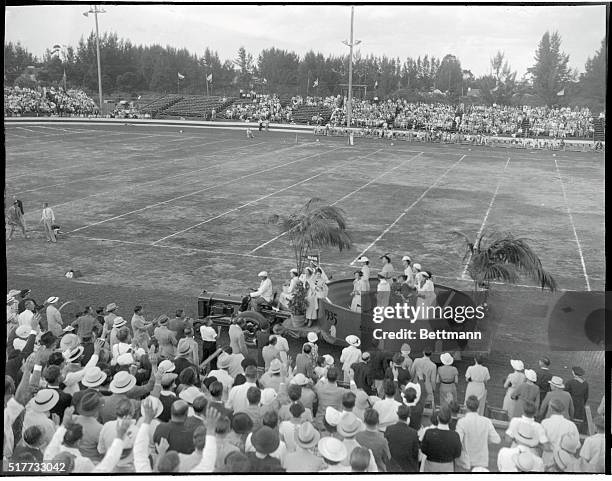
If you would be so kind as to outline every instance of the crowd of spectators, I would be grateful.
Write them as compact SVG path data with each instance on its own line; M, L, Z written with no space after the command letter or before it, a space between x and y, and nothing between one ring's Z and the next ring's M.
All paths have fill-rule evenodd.
M227 108L224 114L225 118L229 120L254 121L265 120L278 123L291 123L292 119L292 110L288 108L283 108L279 98L275 95L270 95L254 94L252 97L240 99Z
M93 100L84 92L80 90L71 89L66 91L61 88L57 89L53 87L48 89L44 88L35 89L15 87L4 87L4 112L5 116L50 116L54 115L61 116L88 116L96 114L98 109Z
M413 353L407 343L397 352L388 352L376 344L362 352L360 338L350 335L340 357L319 354L319 339L313 331L298 352L291 352L283 327L262 325L257 348L247 348L240 318L233 319L229 332L229 346L220 345L220 333L210 319L194 321L179 310L172 319L163 314L152 320L140 305L127 318L128 309L111 302L106 308L86 307L72 319L63 319L58 297L49 297L40 307L29 290L11 290L7 295L7 343L4 402L4 471L17 471L29 462L54 473L207 472L437 472L497 470L507 472L603 472L605 455L603 399L594 422L598 431L581 441L577 424L584 425L588 386L584 370L577 366L570 371L558 369L545 357L531 370L519 360L512 360L506 380L492 380L480 356L460 374L450 353L441 354L439 364L433 363L430 352ZM488 381L503 383L507 390L502 407L511 421L502 437L484 414ZM494 444L504 444L498 452L496 466L489 466L489 447ZM465 399L458 399L458 383L467 382Z

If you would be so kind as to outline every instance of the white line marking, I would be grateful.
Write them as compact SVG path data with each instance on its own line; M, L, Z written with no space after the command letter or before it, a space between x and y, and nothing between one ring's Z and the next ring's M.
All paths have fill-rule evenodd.
M171 176L168 176L140 183L139 187L160 182L166 182L167 180L187 175L191 176L197 172L212 170L226 163L222 162L197 169L179 173ZM133 189L133 186L129 185L119 188L102 191L80 198L53 205L53 208L56 209L61 206L78 202L97 196ZM242 147L233 147L203 156L204 157L213 157L220 153L225 153ZM201 182L201 179L192 179L191 181L187 181L183 186L184 187L193 183ZM291 147L271 152L272 154L276 154L282 152L295 148L296 146ZM261 157L265 155L270 155L269 151L252 157L251 159ZM31 212L25 214L26 217L36 215L35 213ZM183 161L183 159L177 159L171 163ZM152 166L157 165L157 163L149 165ZM251 144L255 146L260 144Z
M374 241L351 262L350 265L353 266L358 259L370 249L388 233L407 213L413 207L421 200L422 200L429 191L433 188L457 165L468 155L464 154L459 160L454 163L439 177L411 204L377 237Z
M496 188L489 205L479 230L476 236L474 244L477 244L484 231L484 228L488 218L501 185L502 181L505 180L504 174L506 171L510 161L510 157L508 157L504 168L498 181ZM467 275L468 267L472 257L472 253L470 253L462 271L461 277L468 280Z
M322 175L330 173L340 168L340 165L326 170L276 191L243 204L210 218L184 229L162 238L152 243L155 245L165 240L193 229L231 213L275 195L307 182ZM341 167L353 161L352 158L350 161L341 162Z
M586 266L581 246L577 233L572 214L569 205L564 184L562 178L556 158L554 160L557 174L561 187L566 208L570 221L574 236L575 241L577 245L578 250L581 262L586 285L587 291L591 291L589 279L586 268Z
M136 170L148 169L161 163L168 162L165 160L162 161L122 170L119 173L116 168L108 172L102 174L60 183L47 185L18 192L14 195L43 190L53 187L67 185L75 183L108 177L110 175L117 175ZM192 147L197 148L214 143L224 142L224 140L220 140L196 145ZM155 154L166 154L178 149L169 149L171 150L156 151ZM100 164L105 164L115 162L112 159L111 161L103 162ZM175 163L185 159L177 159L171 163ZM61 169L72 168L76 166L69 166ZM88 165L89 163L76 165L79 166ZM232 149L247 147L245 146L240 146ZM226 149L223 153L231 149ZM221 153L220 151L215 154ZM9 179L12 180L16 177Z
M84 226L83 226L68 232L70 233L77 232L87 228L121 218L131 214L143 211L157 206L166 204L177 200L195 195L202 192L233 183L236 183L236 181L279 168L316 156L321 154L317 153L306 157L297 159L280 165L276 165L266 169L260 169L252 173L237 177L225 182L206 187L202 189L186 194L153 204L116 216ZM343 148L344 146L328 151L329 152Z
M391 169L384 172L380 174L368 182L337 200L331 204L333 206L358 192L382 177L395 170L406 163L406 162L410 162L418 157L424 153L422 152L409 159L405 159L397 165ZM268 245L273 242L287 234L288 231L285 231L280 234L258 246L249 252L253 253ZM376 151L359 158L363 159L382 151L384 149L380 149Z

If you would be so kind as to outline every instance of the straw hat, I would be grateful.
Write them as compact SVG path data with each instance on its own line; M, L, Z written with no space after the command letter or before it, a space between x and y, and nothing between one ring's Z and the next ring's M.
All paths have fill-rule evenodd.
M84 386L93 388L102 385L107 378L107 374L98 367L94 366L86 369L84 376L81 382Z
M298 373L291 379L290 384L295 384L301 386L308 384L309 380L303 373Z
M282 362L278 359L273 359L270 364L269 372L273 374L276 374L281 372L282 366Z
M512 459L516 467L519 472L530 472L534 469L535 465L534 461L533 456L530 452L526 451L527 452L520 452L513 455Z
M325 365L328 366L332 366L334 363L334 357L329 354L325 354L323 357L325 361Z
M303 422L294 433L295 439L296 444L300 446L305 449L308 449L316 446L320 439L320 434L313 426L310 422Z
M125 326L127 322L126 321L125 319L119 316L113 319L113 328L119 328Z
M362 263L369 262L369 258L365 256L362 256L357 259L357 262Z
M193 386L190 386L185 389L182 390L179 395L179 398L191 405L196 398L202 395L202 393L197 387Z
M276 391L272 388L266 388L261 391L261 396L260 405L266 405L271 403L275 401L278 397L278 395Z
M316 342L318 341L318 337L316 333L314 332L309 332L307 335L307 340L312 343Z
M68 350L72 350L80 345L80 338L75 334L68 333L63 336L60 341L60 349L63 353Z
M29 336L31 331L32 331L31 327L29 327L25 325L21 325L16 328L15 332L16 336L22 339L27 339Z
M345 339L348 344L355 347L360 347L361 343L361 340L355 335L350 335L345 338Z
M163 360L159 363L158 368L158 370L167 373L173 372L175 370L175 366L173 362L170 360Z
M344 460L347 456L347 450L343 443L339 440L335 438L329 437L324 437L319 440L318 445L318 450L321 455L325 458L333 462L340 462Z
M127 352L122 354L117 357L116 361L119 366L124 366L133 364L135 361L133 356L131 352Z
M128 372L124 371L119 371L114 377L110 384L110 391L115 394L120 394L125 393L131 390L136 384L136 378Z
M342 413L337 427L337 431L341 436L346 438L354 437L358 433L363 430L363 424L356 415L351 412Z
M78 346L72 349L68 349L63 352L63 356L65 360L65 361L70 363L75 362L80 358L84 351L84 347L82 346Z
M163 405L159 398L150 395L141 402L141 413L143 417L145 413L144 410L144 402L149 401L152 403L152 406L155 412L155 413L154 417L157 418L161 415L164 409Z
M52 389L42 389L38 391L35 397L32 401L31 406L34 411L42 413L50 411L57 403L59 399L59 394L56 390Z
M111 303L106 306L106 310L107 312L111 312L117 309L117 304L113 302L114 303Z
M524 369L524 365L523 361L519 360L511 360L510 363L512 368L515 370L519 371Z
M324 417L326 422L331 426L338 426L339 422L340 422L341 412L330 406L329 405L326 409Z
M519 443L530 447L534 447L538 445L539 441L536 436L536 433L533 427L529 424L525 422L520 422L516 430L515 436L515 440Z
M556 387L560 389L564 389L564 383L562 378L558 376L553 376L550 381L547 382L552 386Z
M537 380L537 375L535 371L530 369L526 369L524 372L525 375L527 380L528 380L535 383Z
M448 366L453 364L454 360L452 355L448 353L443 353L440 357L442 364Z

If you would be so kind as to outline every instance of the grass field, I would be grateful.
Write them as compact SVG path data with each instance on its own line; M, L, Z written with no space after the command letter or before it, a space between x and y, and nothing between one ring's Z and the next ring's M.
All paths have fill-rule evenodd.
M342 208L348 216L354 248L346 252L323 251L322 262L336 279L352 274L352 261L364 253L378 269L378 256L389 252L397 269L405 253L434 273L436 282L460 288L470 288L464 279L463 248L449 233L457 228L473 238L484 229L506 230L527 238L563 290L603 290L605 277L604 154L518 150L367 140L359 140L350 148L343 139L300 135L298 144L293 133L261 133L248 142L242 130L216 130L180 127L6 124L6 203L15 195L24 202L29 228L35 230L32 240L24 241L18 231L6 249L8 286L39 286L40 298L51 294L48 285L54 285L66 299L71 289L101 304L125 296L125 306L135 297L143 298L152 311L161 306L169 312L176 307L165 300L174 299L179 306L194 299L189 307L195 313L195 297L203 289L241 294L257 284L256 272L266 269L279 287L293 265L291 247L275 226L265 222L271 213L286 213L316 195ZM510 341L514 339L526 358L541 352L540 326L528 323L522 306L504 306L497 334ZM47 243L38 223L42 201L49 202L65 234L56 245ZM524 298L526 305L537 305L540 294L526 278L522 286L508 289ZM596 371L602 367L603 357L590 352L583 362ZM85 277L68 283L60 277L70 268L79 269ZM575 352L558 360L559 367L576 360Z

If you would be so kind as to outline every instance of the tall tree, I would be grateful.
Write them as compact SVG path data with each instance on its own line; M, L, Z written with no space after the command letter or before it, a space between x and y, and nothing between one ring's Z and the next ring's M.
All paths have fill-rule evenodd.
M462 93L463 79L463 75L460 61L453 55L447 54L442 60L437 71L436 80L436 88L442 91L448 91L451 96L457 96Z
M26 67L30 66L34 66L37 62L36 58L26 49L19 43L14 44L10 42L4 45L4 65L5 83L8 85L12 85L18 77L22 74Z
M558 102L559 93L563 93L564 86L569 77L569 71L568 66L569 56L561 51L561 38L558 32L553 32L552 36L548 31L543 36L536 51L535 58L535 64L527 70L533 75L534 89L538 96L548 105L552 105Z
M605 37L602 41L600 49L596 51L594 56L588 58L585 67L585 72L580 79L580 86L582 91L582 95L588 99L593 100L599 108L604 108L605 104L606 90L606 72L607 68L606 55L606 41Z
M502 51L498 51L494 57L490 59L491 75L483 77L480 83L480 87L483 98L489 103L496 103L504 105L511 104L512 96L517 92L516 77L516 72L513 72L509 64L505 59L505 55Z

